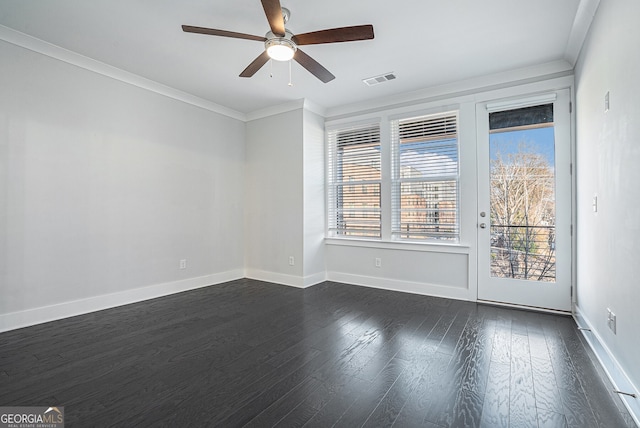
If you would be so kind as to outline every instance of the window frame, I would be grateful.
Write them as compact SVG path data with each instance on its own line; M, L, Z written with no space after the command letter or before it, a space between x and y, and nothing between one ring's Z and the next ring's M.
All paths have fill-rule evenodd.
M390 118L391 174L391 240L405 242L452 243L459 244L461 227L460 208L460 113L459 109L434 113L408 114L398 115ZM408 144L414 143L425 142L425 149L432 143L455 149L455 173L446 172L425 177L402 177L402 170L402 139L402 128L403 122L407 124L426 124L443 121L444 133L429 136L419 135L416 131ZM438 230L431 232L413 232L416 236L423 235L423 237L403 237L403 211L407 211L402 205L402 185L408 183L422 185L424 189L435 182L438 186L435 195L425 191L430 197L425 197L425 209L412 209L412 214L423 212L428 219L430 210L433 218L447 218L452 212L454 223L441 223L445 225L450 224L454 231L442 233ZM453 202L454 206L452 210L444 208L426 208L427 201L431 201L433 196L438 196L440 192L439 184L446 186L453 182L455 197L441 200ZM449 120L453 120L454 132L451 134L447 133ZM429 225L439 230L439 221ZM442 143L454 139L453 143ZM442 193L447 193L446 187ZM438 163L438 167L444 166Z
M361 245L365 247L411 249L426 251L444 251L448 248L468 249L468 242L463 237L467 230L469 219L463 212L461 204L466 205L462 194L468 194L470 189L468 179L462 179L462 167L467 161L461 152L464 141L469 139L465 125L471 117L471 107L464 98L458 98L458 102L444 103L436 102L410 106L377 110L368 113L327 119L325 123L325 200L327 209L325 211L325 241L330 244L341 245ZM458 224L458 239L448 241L433 239L422 239L416 240L396 239L392 237L392 164L391 141L391 120L440 114L457 112L458 156L457 220ZM381 169L382 181L380 189L381 193L381 237L366 237L337 235L331 232L332 200L330 192L332 163L331 145L328 138L330 132L369 123L368 124L378 123L380 127L381 149Z
M327 128L327 185L326 193L327 201L327 221L326 236L331 238L346 239L350 238L380 240L382 236L382 171L378 178L367 177L363 180L355 180L353 175L345 175L344 166L341 162L340 145L340 135L361 132L365 133L370 130L377 129L378 162L381 169L382 161L381 151L382 141L380 120L373 120L350 123L342 126ZM367 192L361 192L361 195L368 195L362 200L378 197L378 207L368 205L376 201L363 202L363 207L348 207L349 202L345 202L345 188L348 193L357 194L356 189L366 189ZM345 214L362 214L362 229L346 227ZM373 214L373 220L377 214L379 228L367 229L369 214ZM368 141L356 138L352 143L354 147L359 145L366 146L372 143L372 149L376 147L374 140ZM356 161L371 160L365 154L361 158L355 157ZM378 185L378 191L368 192L369 187Z

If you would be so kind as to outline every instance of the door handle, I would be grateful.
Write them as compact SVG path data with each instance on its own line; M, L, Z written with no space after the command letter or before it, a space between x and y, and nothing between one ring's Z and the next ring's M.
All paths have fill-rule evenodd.
M480 228L485 229L486 227L486 223L480 223L479 226Z

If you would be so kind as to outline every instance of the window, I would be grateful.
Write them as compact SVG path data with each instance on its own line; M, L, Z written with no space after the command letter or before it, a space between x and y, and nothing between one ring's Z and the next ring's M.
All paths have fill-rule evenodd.
M542 105L489 113L490 136L489 145L490 173L490 188L491 276L495 277L552 282L556 282L556 193L555 136L553 103Z
M400 117L394 120L377 118L371 121L355 124L328 126L327 131L327 170L328 236L339 238L360 237L390 241L420 241L459 242L459 212L458 111L428 115Z
M329 131L328 136L329 154L328 177L329 223L328 227L330 236L344 236L381 238L381 173L380 128L379 124L370 124Z
M449 113L394 120L391 124L392 167L392 239L459 241L458 189L458 159L457 112Z

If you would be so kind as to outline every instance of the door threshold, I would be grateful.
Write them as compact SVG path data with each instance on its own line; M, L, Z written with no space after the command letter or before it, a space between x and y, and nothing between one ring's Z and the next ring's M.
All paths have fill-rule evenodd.
M497 301L485 300L478 299L477 303L486 305L506 307L508 308L526 310L536 312L548 313L552 314L569 316L573 315L571 311L565 311L559 310L540 307L523 305L501 302Z

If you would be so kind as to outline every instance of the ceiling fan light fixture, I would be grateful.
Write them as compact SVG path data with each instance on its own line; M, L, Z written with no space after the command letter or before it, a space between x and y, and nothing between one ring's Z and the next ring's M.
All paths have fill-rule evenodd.
M297 49L296 45L290 40L286 38L280 37L270 39L265 42L265 46L267 53L271 59L278 61L288 61L292 59Z

